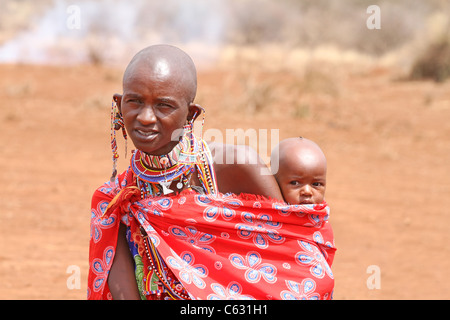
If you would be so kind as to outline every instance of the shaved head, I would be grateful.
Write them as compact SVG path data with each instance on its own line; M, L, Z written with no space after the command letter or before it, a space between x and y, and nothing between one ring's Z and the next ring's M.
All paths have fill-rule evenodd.
M314 142L308 139L300 137L295 137L293 138L289 138L281 141L278 146L273 152L271 156L271 161L274 165L274 169L279 169L284 168L292 162L301 162L310 165L321 165L326 169L326 158L320 147ZM275 163L279 164L278 168L276 167ZM278 172L272 172L275 174Z
M320 165L326 167L326 159L324 154L319 146L314 142L305 138L296 137L286 139L280 142L279 149L280 159L279 157L280 164L286 164L290 160L295 161L299 161L309 166L312 165Z
M138 52L132 59L124 72L123 81L124 88L132 78L143 72L152 74L154 77L163 81L170 77L175 78L179 84L185 91L187 103L191 103L195 99L197 88L197 75L194 63L190 56L180 49L170 45L154 45L145 48Z

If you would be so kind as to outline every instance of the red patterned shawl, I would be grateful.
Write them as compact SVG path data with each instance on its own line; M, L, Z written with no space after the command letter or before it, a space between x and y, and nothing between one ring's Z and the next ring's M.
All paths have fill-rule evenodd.
M89 262L88 299L110 299L111 295L107 283L107 278L114 257L120 221L135 229L144 228L155 247L167 266L183 285L191 299L331 299L335 280L330 267L334 257L335 250L332 230L328 220L329 209L326 203L315 205L291 205L253 195L201 195L191 192L184 192L179 195L161 198L147 198L142 201L132 184L132 173L129 169L116 179L116 187L108 183L97 189L92 200L91 233Z

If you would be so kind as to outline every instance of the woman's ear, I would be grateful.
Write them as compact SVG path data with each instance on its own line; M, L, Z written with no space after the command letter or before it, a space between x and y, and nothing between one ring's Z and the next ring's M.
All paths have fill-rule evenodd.
M198 116L202 113L202 110L204 113L204 109L198 104L190 103L189 106L189 110L187 119L190 123L191 122L195 121Z
M117 93L116 92L113 96L113 99L117 105L119 112L122 113L121 107L122 95Z

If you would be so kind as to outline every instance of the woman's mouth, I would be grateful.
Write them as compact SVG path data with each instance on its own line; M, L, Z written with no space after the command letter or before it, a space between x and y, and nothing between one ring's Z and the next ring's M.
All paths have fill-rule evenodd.
M151 130L146 130L136 129L135 131L138 137L139 138L143 140L150 141L154 139L155 139L159 132Z

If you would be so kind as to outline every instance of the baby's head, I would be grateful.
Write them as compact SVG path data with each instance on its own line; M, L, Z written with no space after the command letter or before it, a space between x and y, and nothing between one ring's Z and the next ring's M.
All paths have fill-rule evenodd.
M317 144L310 140L300 137L286 139L280 142L277 148L272 152L271 159L272 172L277 180L285 201L290 204L315 204L322 203L324 200L326 185L326 175L327 165L325 155ZM275 164L278 163L278 168Z

